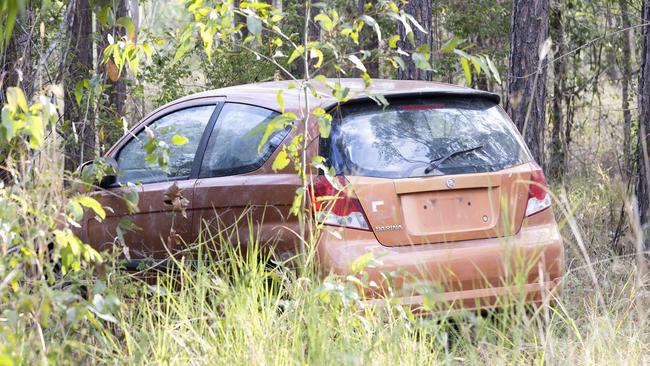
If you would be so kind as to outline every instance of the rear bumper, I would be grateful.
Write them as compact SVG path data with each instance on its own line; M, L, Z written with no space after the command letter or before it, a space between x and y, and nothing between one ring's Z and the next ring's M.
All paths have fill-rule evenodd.
M318 247L319 263L324 274L355 275L350 268L354 260L367 253L373 253L375 259L365 270L370 285L363 290L368 297L377 299L389 296L407 305L416 307L424 303L467 308L478 308L499 306L507 301L537 302L545 299L557 290L559 281L563 273L564 251L561 236L551 210L547 210L528 218L517 235L506 237L406 246L388 247L380 244L372 232L340 228L329 228L322 234Z

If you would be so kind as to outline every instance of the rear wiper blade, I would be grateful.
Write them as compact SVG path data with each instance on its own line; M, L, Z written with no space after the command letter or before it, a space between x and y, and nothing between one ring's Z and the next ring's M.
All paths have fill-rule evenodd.
M483 148L483 145L478 145L473 147L472 147L454 151L444 156L430 161L429 165L427 167L424 171L425 174L428 174L435 169L436 169L448 159L458 155L474 151Z

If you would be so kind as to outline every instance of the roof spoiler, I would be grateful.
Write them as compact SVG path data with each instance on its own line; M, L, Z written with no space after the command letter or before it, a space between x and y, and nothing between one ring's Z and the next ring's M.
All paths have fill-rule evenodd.
M394 93L380 94L387 99L395 99L421 97L457 97L480 98L488 100L498 104L500 103L501 99L500 95L495 93L485 91L470 89L465 90L451 91L411 92L413 93ZM361 102L366 102L370 100L374 100L374 95L364 95L362 96L354 97L341 104L347 104ZM329 109L334 107L339 103L335 102L326 107L325 109Z

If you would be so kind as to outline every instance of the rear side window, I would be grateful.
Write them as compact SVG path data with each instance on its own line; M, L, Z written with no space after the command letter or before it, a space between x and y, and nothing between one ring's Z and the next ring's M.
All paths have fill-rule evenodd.
M280 144L289 131L286 130L277 131L268 138L262 149L258 153L258 147L268 123L280 114L270 110L245 104L226 103L220 113L215 127L210 136L202 162L199 177L202 178L238 174L253 171L261 167L268 158Z
M148 127L160 146L166 146L169 150L167 167L162 168L155 162L147 163L145 146L149 140L146 131L142 130L129 141L120 151L117 157L117 161L121 175L118 179L120 183L133 182L150 183L187 178L190 174L200 140L214 110L215 105L208 105L188 108L170 113L148 125ZM172 140L177 135L188 139L184 144L174 144Z
M494 102L477 98L424 98L392 101L386 109L373 103L364 103L342 106L334 123L330 139L323 146L338 174L356 175L389 178L400 178L435 175L472 173L496 171L527 162L531 160L520 136L505 114Z

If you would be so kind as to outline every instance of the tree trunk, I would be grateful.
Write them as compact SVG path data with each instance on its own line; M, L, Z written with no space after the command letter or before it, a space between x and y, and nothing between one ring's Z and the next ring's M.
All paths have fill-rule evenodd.
M632 162L633 162L631 146L631 133L632 117L629 102L629 94L630 80L632 76L632 49L634 44L628 10L627 0L619 0L622 24L624 28L622 40L622 66L623 70L622 81L622 105L624 125L623 152L623 162L624 176L629 177L632 173Z
M65 166L67 170L74 170L81 162L94 158L95 142L95 132L94 123L91 113L91 104L87 97L82 98L81 106L77 104L74 95L74 90L77 82L91 78L93 67L92 14L92 10L88 0L75 0L70 2L68 6L75 6L72 24L68 31L68 36L70 40L70 47L67 64L67 73L64 84L66 93L64 118L71 124L73 138L66 142L66 162Z
M432 13L432 0L412 0L403 6L403 10L410 15L424 28L426 32L421 31L413 26L413 36L415 47L410 43L405 28L400 24L398 28L400 38L399 47L410 54L416 52L417 47L427 46L428 50L429 64L431 61L433 52ZM431 71L424 70L417 68L413 60L410 58L405 60L406 66L404 69L398 69L398 79L405 80L432 80L433 74Z
M108 86L106 91L108 95L108 103L102 107L113 117L119 117L123 115L125 111L126 99L126 84L124 78L126 75L126 67L122 72L119 79L114 81L107 77L105 82ZM101 25L97 24L98 33L101 34L101 39L97 43L97 54L101 63L103 56L103 51L108 45L108 35L111 34L117 41L127 33L123 27L115 27L102 29ZM115 19L128 16L127 0L115 0Z
M527 144L535 160L543 167L544 161L544 143L546 84L546 63L539 60L539 53L540 47L547 38L549 29L548 18L549 0L514 0L513 5L508 83L508 97L506 108L518 128L522 133Z
M314 21L314 17L319 14L319 8L314 6L314 1L306 0L298 0L294 3L297 8L298 22L299 26L298 28L301 35L302 44L306 45L310 42L315 41L319 41L321 32L320 27L317 22ZM305 62L301 59L296 59L290 66L289 71L298 79L306 77ZM309 7L309 25L307 34L305 34L304 24L307 7ZM309 75L313 75L313 68L311 67L316 61L311 59L309 62L310 67L309 70Z
M648 156L648 134L650 130L650 26L645 25L642 29L642 42L641 63L639 81L638 103L639 111L639 129L638 136L637 173L636 194L645 251L650 250L650 240L648 236L648 210L650 206L649 184L650 162ZM650 0L643 0L642 21L644 24L650 21Z
M272 0L272 7L277 10L281 13L283 12L283 0Z
M358 45L356 45L355 50L357 52L357 56L361 58L360 51L365 48L364 47L364 39L363 32L360 32L359 35L358 41ZM357 14L359 15L364 13L365 0L357 0L356 5ZM361 70L355 68L352 75L357 78L361 76ZM373 76L372 74L369 75ZM367 64L366 67L368 66Z
M552 124L550 151L550 159L548 163L549 175L556 179L561 179L565 171L565 152L562 135L563 131L562 126L564 117L563 112L563 94L565 87L566 70L564 57L561 56L565 53L564 40L564 30L562 22L562 9L559 7L552 9L550 23L552 38L556 46L555 51L555 61L553 65L553 97L551 107L550 121Z
M33 17L30 5L25 8L25 14L17 16L13 30L13 33L7 46L5 56L2 60L3 61L2 70L0 70L2 90L1 89L0 101L3 105L5 101L5 93L7 88L17 86L22 88L27 98L30 99L33 94L34 88L34 81L32 77L32 44L31 35Z

